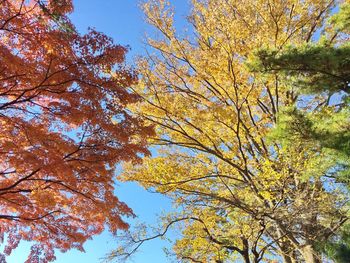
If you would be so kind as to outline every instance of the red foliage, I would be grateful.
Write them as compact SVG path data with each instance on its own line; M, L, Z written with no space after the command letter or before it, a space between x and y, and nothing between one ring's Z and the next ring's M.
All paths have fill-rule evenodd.
M125 105L134 102L139 98L129 91L128 87L136 81L135 73L123 66L126 48L113 44L112 40L103 34L92 30L86 35L78 35L66 15L72 10L71 0L30 1L26 0L0 0L0 202L0 230L2 235L6 235L8 241L4 253L9 255L22 239L34 242L28 262L48 262L55 259L54 249L65 251L71 248L83 249L82 244L92 236L101 232L107 224L112 232L129 227L120 216L133 216L132 211L113 194L114 167L121 160L138 160L138 154L148 154L145 145L145 140L152 132L152 128L144 127L141 121L132 117L125 109Z

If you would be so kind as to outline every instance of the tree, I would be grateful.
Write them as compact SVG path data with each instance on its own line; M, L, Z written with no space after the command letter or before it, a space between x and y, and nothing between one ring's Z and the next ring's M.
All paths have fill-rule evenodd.
M307 115L299 108L297 112L304 123L303 128L308 129L303 132L321 143L323 147L333 149L345 155L349 156L350 152L349 139L349 121L347 117L349 108L349 95L350 91L349 87L350 79L349 65L350 51L348 41L350 31L350 4L346 3L341 5L340 12L330 18L320 39L315 43L307 43L301 46L288 46L282 50L270 49L261 49L256 52L255 58L250 65L253 70L268 73L277 72L284 77L286 82L288 82L295 87L296 91L299 95L324 96L324 100L320 99L320 103L312 113ZM319 112L326 109L331 110L330 114L319 114ZM336 124L342 122L342 126ZM283 131L283 133L289 133L289 131Z
M178 224L183 233L174 246L174 251L180 262L231 262L237 259L247 262L273 262L272 258L286 262L321 262L322 257L316 248L317 242L327 240L344 225L348 218L347 210L348 192L341 184L327 177L338 167L337 161L319 146L296 138L288 147L281 141L271 135L278 121L280 111L293 105L298 101L301 106L312 107L319 102L318 97L311 101L298 95L293 89L278 73L269 75L252 72L246 65L255 51L263 46L271 46L278 50L290 45L300 46L311 41L323 25L337 1L258 1L220 0L192 1L193 8L188 20L193 33L181 37L174 27L173 12L167 1L155 0L145 3L144 8L149 23L158 29L159 39L147 39L154 52L139 61L138 67L141 77L139 84L133 87L144 99L132 108L150 124L154 124L157 134L150 142L159 150L155 156L146 158L138 167L126 165L121 178L127 181L136 181L146 188L170 196L178 208L176 212L164 218L162 235L171 226ZM119 255L128 257L141 244L151 236L131 233L131 246L112 252L112 257Z
M350 187L350 125L349 114L350 106L349 102L350 86L350 63L349 35L350 31L350 4L345 2L339 7L340 11L330 18L318 41L300 46L290 46L280 50L264 48L259 50L251 64L253 70L271 74L277 73L297 89L299 96L317 96L321 98L316 108L307 110L294 106L280 113L279 120L273 135L280 140L282 136L285 144L289 144L297 138L315 145L319 145L323 151L337 159L338 167L331 175L333 179ZM320 242L319 249L327 254L337 262L347 262L350 257L349 224L347 224L327 242Z
M127 48L114 44L112 39L101 33L91 30L85 35L78 34L66 15L73 10L71 0L30 1L22 0L0 0L0 122L1 131L0 140L0 226L2 239L6 238L7 242L4 252L8 256L21 240L33 241L34 245L26 262L47 262L55 260L54 249L65 251L72 248L83 250L83 243L94 235L102 232L107 224L110 231L114 233L119 229L125 229L129 226L122 217L134 215L130 209L114 195L114 169L116 164L123 160L139 161L141 155L146 155L145 138L152 132L150 127L145 127L140 119L131 116L125 106L137 101L138 97L127 88L136 81L136 74L123 64Z

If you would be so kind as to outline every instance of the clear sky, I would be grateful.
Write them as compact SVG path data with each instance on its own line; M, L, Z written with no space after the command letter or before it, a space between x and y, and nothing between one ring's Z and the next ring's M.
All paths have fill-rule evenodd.
M128 45L132 48L127 59L131 64L134 57L144 53L144 47L142 41L146 33L151 30L144 21L142 11L138 8L139 0L73 0L75 7L74 13L70 17L80 32L85 33L88 27L92 27L112 37L117 44ZM170 210L171 206L170 201L158 194L152 194L147 192L135 184L130 183L128 184L120 184L116 188L116 193L119 198L130 206L138 217L136 220L128 221L132 224L138 221L153 224L157 223L157 214ZM84 247L87 253L82 253L76 250L71 250L64 254L58 252L56 263L98 263L103 256L118 245L116 240L109 233L105 232L87 242ZM160 240L155 240L145 244L130 262L141 263L161 263L169 261L163 252L163 248L167 243ZM13 255L8 259L8 263L19 263L24 262L29 252L30 243L22 243L13 253ZM188 0L173 0L177 14L177 24L181 26L185 16L189 11Z

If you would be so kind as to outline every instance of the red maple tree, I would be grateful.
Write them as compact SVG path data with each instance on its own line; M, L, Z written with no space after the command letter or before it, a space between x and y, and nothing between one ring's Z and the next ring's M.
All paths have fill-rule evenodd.
M139 160L138 155L147 154L145 139L152 133L152 129L130 115L125 106L138 100L137 96L129 91L128 87L136 81L136 74L125 66L124 61L127 48L114 44L112 40L104 34L91 30L85 35L78 34L66 15L73 10L72 0L0 0L0 179L0 233L7 240L4 254L9 255L21 240L33 241L33 245L27 262L47 262L55 260L54 249L65 251L72 248L83 250L82 244L92 236L102 232L107 224L112 233L128 227L121 217L133 215L131 210L113 194L114 174L115 165L122 160Z

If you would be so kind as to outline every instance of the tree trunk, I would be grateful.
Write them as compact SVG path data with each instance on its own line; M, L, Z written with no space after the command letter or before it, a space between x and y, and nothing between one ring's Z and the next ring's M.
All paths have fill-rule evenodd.
M286 240L285 241L281 241L281 242L279 245L280 250L283 258L283 263L297 263L297 261L295 257L296 256L295 252L295 248L292 245L290 241ZM279 239L281 235L282 235L280 230L278 228L277 234Z
M249 250L249 244L247 239L243 238L242 239L243 247L243 251L242 255L244 259L245 263L250 263Z
M250 258L248 253L245 253L241 256L243 256L244 260L245 263L250 263Z
M288 248L284 245L280 247L281 252L282 252L281 254L283 258L283 263L296 263L298 262L296 258L295 251L290 248L290 247Z
M283 255L283 262L286 263L297 263L297 262L292 256L288 255Z
M302 250L302 254L306 263L321 263L321 258L314 250L311 245L306 245Z

